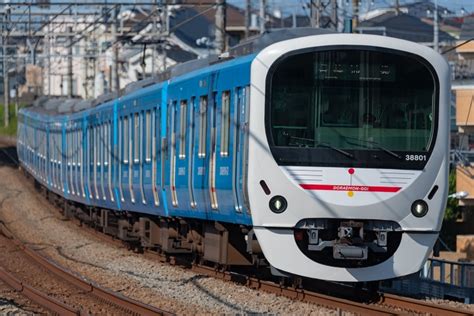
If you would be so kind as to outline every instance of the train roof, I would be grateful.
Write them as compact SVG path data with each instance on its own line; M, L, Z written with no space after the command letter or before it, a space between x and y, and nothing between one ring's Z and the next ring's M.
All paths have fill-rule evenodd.
M314 35L330 34L335 32L327 29L307 28L293 28L289 29L272 29L262 34L248 39L229 49L229 51L221 55L211 55L205 58L192 60L181 64L176 65L167 71L145 79L128 84L119 94L115 92L104 94L93 100L69 99L65 97L54 97L42 96L36 100L28 110L41 114L52 115L69 114L96 107L100 105L111 101L119 97L128 95L136 91L170 79L175 78L194 71L237 58L257 53L272 44L290 39Z

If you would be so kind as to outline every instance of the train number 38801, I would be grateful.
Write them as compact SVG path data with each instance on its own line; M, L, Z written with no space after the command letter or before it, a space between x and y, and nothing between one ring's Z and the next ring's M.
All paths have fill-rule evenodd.
M405 155L405 160L408 161L426 161L426 155L407 155L409 154Z

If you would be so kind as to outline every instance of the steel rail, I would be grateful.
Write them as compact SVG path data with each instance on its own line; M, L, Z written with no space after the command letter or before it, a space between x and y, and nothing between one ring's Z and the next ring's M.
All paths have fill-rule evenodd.
M102 288L97 285L90 282L61 267L52 261L47 259L34 250L24 244L12 234L4 224L0 225L0 229L7 237L12 238L12 242L26 253L32 261L40 265L57 276L87 293L90 293L110 304L132 314L147 315L173 315L173 314L150 305L145 304L109 290ZM44 307L49 309L49 305ZM78 313L75 310L75 315ZM40 302L37 303L42 305Z
M283 296L292 299L319 305L333 309L338 309L362 315L399 315L405 313L397 313L390 308L374 305L365 304L352 301L318 293L307 291L303 289L299 289L286 287L280 285L269 281L264 281L251 277L246 277L246 285L251 288ZM235 281L240 278L245 277L226 271L219 271L207 266L197 265L193 265L192 270L198 273L204 274L222 279L228 281Z
M382 294L380 304L384 305L402 307L415 312L422 313L428 313L432 315L459 316L466 315L471 315L474 313L464 310L447 306L434 304L424 301L400 296L386 293Z
M80 315L81 311L75 309L49 296L27 284L19 280L10 273L4 269L5 268L0 267L0 279L5 283L15 290L34 302L48 310L54 313L61 315Z

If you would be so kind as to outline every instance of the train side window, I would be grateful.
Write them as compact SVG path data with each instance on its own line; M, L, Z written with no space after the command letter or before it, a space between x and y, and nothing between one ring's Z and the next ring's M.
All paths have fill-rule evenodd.
M229 153L229 143L230 121L230 91L225 91L222 94L221 123L221 127L220 150L220 155L223 157L227 157Z
M99 142L100 136L100 125L98 125L94 127L94 139L95 137L94 144L96 156L96 165L99 166L101 165L101 147Z
M207 102L208 104L207 96L201 96L200 98L199 115L199 136L198 153L198 157L201 158L205 158L206 154L206 148L207 126Z
M151 110L147 110L145 114L146 136L145 135L146 141L145 156L146 162L151 162L151 134L152 129L151 126Z
M82 165L83 149L83 140L82 133L83 135L82 129L79 129L78 132L78 136L77 134L78 140L78 155L79 153L78 159L78 163L77 163L79 167Z
M124 164L128 164L129 163L128 159L129 155L129 121L128 116L125 116L123 119L123 136L122 140L123 148L123 162Z
M181 159L185 159L186 155L186 146L185 141L186 141L187 119L187 102L186 100L182 100L180 104L180 125L179 146L179 158Z
M134 154L134 163L137 164L140 162L139 156L140 142L139 144L140 138L139 140L140 130L140 120L139 113L135 113L134 116L134 131L133 135L134 143L134 150L133 148Z
M109 145L109 123L107 122L103 125L104 133L103 131L104 139L103 143L104 151L104 158L103 158L105 167L106 165L107 167L109 163L108 160L108 154L110 150Z

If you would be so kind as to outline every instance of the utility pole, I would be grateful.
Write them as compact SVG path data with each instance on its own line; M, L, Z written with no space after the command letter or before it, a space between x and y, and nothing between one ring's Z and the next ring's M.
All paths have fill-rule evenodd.
M120 9L118 5L116 5L114 11L114 19L111 26L112 27L113 45L112 69L111 80L111 88L112 92L119 92L120 88L120 82L118 66L119 54L118 40L117 33L117 29L118 17Z
M19 99L19 97L18 93L19 95L18 82L15 86L15 117L18 117Z
M352 30L354 30L355 31L358 25L359 21L359 0L352 0L353 17L352 22Z
M154 0L151 12L152 12L156 15L153 18L152 31L154 42L156 42L157 26L157 17L158 15L156 14L157 10L157 0ZM156 56L157 44L154 43L152 46L152 61L151 59L152 64L151 74L152 78L155 75L156 71Z
M335 30L337 31L338 21L338 16L337 11L338 9L337 0L331 0L331 22L333 25Z
M72 31L73 33L72 27L68 27L67 30L70 35L69 35L68 56L67 58L68 62L68 75L67 73L68 81L68 92L67 96L70 98L74 97L73 96L73 46L73 40Z
M161 41L160 46L160 53L162 69L162 72L165 72L167 70L166 59L167 61L166 44L165 38L170 35L169 34L169 22L167 2L166 0L161 0L162 12L160 19L161 21L161 27L160 31L161 35L160 37Z
M226 1L224 0L216 0L217 9L216 10L216 17L215 36L215 45L216 51L219 55L225 51L225 40L226 14L225 9L226 5Z
M8 30L7 26L9 21L10 7L7 5L5 8L4 20L3 35L3 67L4 89L4 126L7 127L9 126L9 87L8 64L7 60L8 58L8 53L7 49L8 43Z
M399 15L400 11L400 5L399 0L395 0L395 9L396 15Z
M250 28L251 10L251 0L246 0L245 11L245 38L247 39L250 35Z
M434 13L434 18L433 33L434 31L433 38L433 47L436 52L439 52L439 33L438 14L438 0L434 0L434 4L435 8Z
M266 24L266 0L260 0L260 15L259 13L260 21L260 34L261 34L265 33L266 29L265 22Z
M51 94L51 64L52 60L51 56L52 52L51 45L52 47L51 31L51 24L48 24L48 34L49 34L47 38L48 48L48 71L47 76L48 76L47 80L48 84L48 96L52 95Z
M310 0L310 4L311 20L311 27L315 28L319 28L320 26L320 8L321 4L320 0Z

